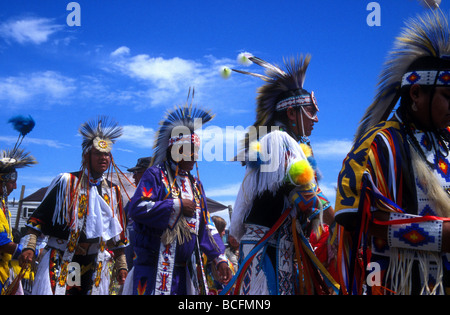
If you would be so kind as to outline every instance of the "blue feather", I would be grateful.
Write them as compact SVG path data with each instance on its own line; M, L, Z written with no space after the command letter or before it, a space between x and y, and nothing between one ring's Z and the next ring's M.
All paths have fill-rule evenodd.
M30 132L31 132L35 125L35 122L31 116L27 117L26 117L19 115L11 118L10 118L8 122L13 124L14 129L18 131L23 137L29 133Z

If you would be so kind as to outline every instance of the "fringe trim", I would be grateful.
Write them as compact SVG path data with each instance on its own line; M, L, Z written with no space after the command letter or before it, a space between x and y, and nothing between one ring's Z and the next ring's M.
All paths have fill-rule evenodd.
M395 248L390 248L390 261L389 266L386 273L386 281L390 282L390 289L398 295L410 295L412 287L411 273L414 260L414 251L405 249ZM387 285L384 286L388 287Z
M284 131L272 131L259 140L261 150L260 151L261 160L269 163L274 168L269 168L263 169L264 165L254 168L247 166L245 175L236 199L230 226L230 234L234 236L239 241L244 233L243 222L250 212L254 199L266 191L270 191L274 194L286 181L286 176L289 165L299 160L307 159L304 152L298 143Z
M169 228L165 230L161 237L161 242L165 245L167 245L172 244L175 239L177 239L178 243L178 244L183 245L186 240L188 241L192 240L191 232L197 235L198 234L193 231L192 231L187 223L186 219L185 219L182 215L176 224L173 229L169 229Z
M70 212L69 209L71 201L70 198L70 174L66 173L63 173L54 179L47 190L46 195L44 196L44 200L50 192L57 186L55 210L53 214L52 223L55 224L63 224L70 221L69 216Z
M421 275L422 286L420 294L423 295L441 295L445 294L443 283L443 272L442 259L439 253L424 251L419 251L397 248L390 248L390 262L386 274L385 281L390 283L389 288L397 295L411 295L412 285L412 267L415 260L419 261L419 271ZM432 263L435 263L436 267L436 282L434 285L430 285L428 281ZM384 285L388 288L388 284Z

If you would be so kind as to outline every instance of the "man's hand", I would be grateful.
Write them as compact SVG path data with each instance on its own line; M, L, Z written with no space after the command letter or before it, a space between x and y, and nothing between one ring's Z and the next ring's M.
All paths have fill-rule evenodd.
M194 217L196 208L196 203L189 199L182 199L182 204L183 206L182 211L184 216L189 217Z
M226 262L222 262L217 266L217 270L219 274L220 279L220 282L226 285L230 281L232 277L232 273L231 270Z
M123 285L125 281L128 274L128 271L124 269L122 269L118 271L117 276L117 280L119 285Z
M33 261L35 254L35 253L33 250L29 249L24 249L18 259L19 261L20 266L24 266L27 264L31 264Z

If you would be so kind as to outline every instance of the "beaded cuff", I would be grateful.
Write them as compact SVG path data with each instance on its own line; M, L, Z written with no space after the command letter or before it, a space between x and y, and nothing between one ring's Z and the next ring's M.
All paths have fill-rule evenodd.
M388 232L388 243L390 247L402 248L419 250L439 252L441 251L443 222L438 220L432 221L389 225ZM413 215L400 213L390 213L390 220L400 220L418 217Z
M22 244L23 248L23 250L28 249L35 251L36 251L37 240L37 236L35 234L31 233L32 234L28 234L23 237L22 238L20 243Z

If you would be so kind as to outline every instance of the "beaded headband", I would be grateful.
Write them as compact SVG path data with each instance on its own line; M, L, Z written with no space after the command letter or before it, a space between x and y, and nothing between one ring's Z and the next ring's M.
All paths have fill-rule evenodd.
M276 104L276 111L279 111L287 109L288 107L305 106L314 105L314 106L318 112L319 110L314 94L313 90L310 94L304 94L290 97L281 101Z
M190 135L182 135L174 137L171 137L169 140L169 147L176 144L178 145L189 144L194 144L195 147L200 147L200 139L198 135L194 133Z
M422 85L429 85L446 86L450 85L450 71L425 70L423 71L414 71L408 72L403 75L402 80L401 87L409 85L417 84Z

